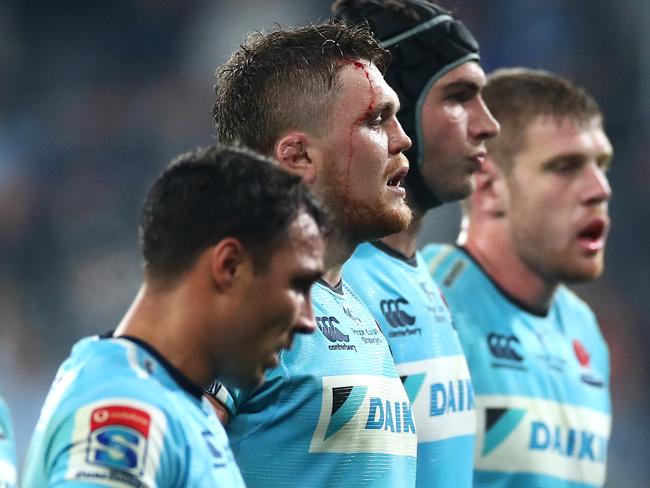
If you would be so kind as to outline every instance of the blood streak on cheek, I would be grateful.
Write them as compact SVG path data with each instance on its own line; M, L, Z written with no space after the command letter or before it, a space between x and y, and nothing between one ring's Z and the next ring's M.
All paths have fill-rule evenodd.
M352 160L354 153L354 151L352 139L354 130L366 121L375 107L377 99L377 94L375 86L374 86L367 66L358 61L352 61L351 63L355 69L360 70L363 72L368 82L368 87L370 96L370 100L363 115L355 120L350 127L348 138L348 159L347 163L344 187L344 194L347 200L350 181L350 176Z

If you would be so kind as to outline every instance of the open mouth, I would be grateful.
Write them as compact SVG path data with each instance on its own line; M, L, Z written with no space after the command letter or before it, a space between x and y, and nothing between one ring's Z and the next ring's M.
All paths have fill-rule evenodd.
M606 223L604 219L595 219L580 231L578 235L578 239L585 248L590 251L596 251L602 249L604 246L607 227Z
M481 171L484 167L486 154L485 151L481 151L468 158L474 163L473 168L472 167L473 172Z
M404 178L408 172L408 169L405 168L395 173L393 177L388 180L387 185L387 186L392 187L400 187L402 183Z

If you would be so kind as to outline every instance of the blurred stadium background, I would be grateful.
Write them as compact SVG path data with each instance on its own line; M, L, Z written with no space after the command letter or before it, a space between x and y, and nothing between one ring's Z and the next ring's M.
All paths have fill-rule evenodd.
M88 1L3 0L0 6L0 392L12 408L20 459L24 457L28 439L55 371L77 337L113 329L128 306L141 280L137 238L137 217L144 190L157 172L178 153L214 142L211 117L213 71L252 30L324 20L329 16L329 1L176 0ZM597 282L575 288L595 308L611 350L614 423L609 460L609 487L645 487L650 479L650 426L648 377L650 370L650 258L650 191L650 5L647 0L441 0L441 4L456 11L481 42L484 70L517 65L548 69L562 74L585 86L600 101L616 154L610 175L615 194L611 207L613 222L605 275ZM458 205L449 205L430 214L422 240L453 241L458 228Z

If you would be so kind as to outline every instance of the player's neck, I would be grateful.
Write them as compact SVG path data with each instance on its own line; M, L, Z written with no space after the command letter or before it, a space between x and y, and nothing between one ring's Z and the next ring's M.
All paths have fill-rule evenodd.
M558 284L549 282L533 271L517 256L509 239L501 237L506 233L475 232L475 229L470 229L464 242L459 242L477 261L492 280L506 293L532 310L546 312L549 308Z
M414 211L413 218L408 228L400 233L390 235L381 239L381 242L408 258L412 258L415 254L417 249L417 238L422 226L422 221L423 215L416 211Z
M325 259L324 265L325 269L323 276L323 280L333 287L337 287L341 280L342 268L345 263L352 255L358 244L355 242L351 242L343 237L337 231L332 231L326 240Z
M200 321L192 321L192 315L185 312L180 312L178 306L179 301L183 301L185 309L201 310L201 307L191 307L190 301L179 299L178 295L184 292L164 293L152 292L147 284L143 284L129 309L115 331L114 336L127 335L142 340L152 347L171 364L188 378L191 382L200 387L207 385L214 378L214 374L210 371L201 350L196 348L201 342L196 340L192 331L199 330L195 325ZM200 296L195 299L201 300Z

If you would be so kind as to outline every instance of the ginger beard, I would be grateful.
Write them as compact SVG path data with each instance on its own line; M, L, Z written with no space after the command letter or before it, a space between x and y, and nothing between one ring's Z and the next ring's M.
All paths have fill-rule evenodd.
M334 108L328 137L323 148L323 161L317 192L326 204L341 233L348 239L356 243L377 239L407 229L413 215L405 200L405 190L400 186L408 168L408 162L402 152L410 146L410 141L404 133L395 116L398 103L396 94L386 83L378 69L372 63L353 61L342 67L340 73L342 87Z
M323 189L323 199L335 223L335 228L339 229L351 241L359 243L373 240L405 230L411 222L412 214L411 210L406 204L404 199L389 195L389 202L384 194L386 190L381 188L364 198L355 198L351 193L350 188L355 185L371 185L361 180L354 182L350 181L351 171L341 167L328 158L329 164L325 164L323 170L324 179L328 182ZM395 172L398 165L393 164L389 166L381 177L382 181L388 180L391 174ZM354 164L349 160L347 166Z

